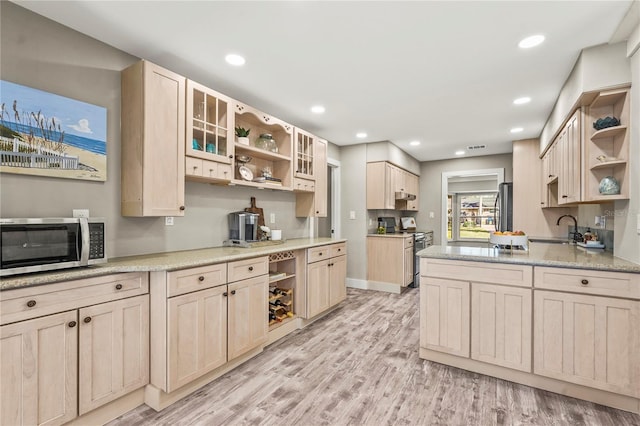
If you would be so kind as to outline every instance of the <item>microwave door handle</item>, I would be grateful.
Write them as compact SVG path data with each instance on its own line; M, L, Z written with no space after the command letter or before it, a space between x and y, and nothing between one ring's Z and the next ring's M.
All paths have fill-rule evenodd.
M82 247L81 245L80 265L88 265L89 256L90 248L89 223L87 218L79 218L81 241Z

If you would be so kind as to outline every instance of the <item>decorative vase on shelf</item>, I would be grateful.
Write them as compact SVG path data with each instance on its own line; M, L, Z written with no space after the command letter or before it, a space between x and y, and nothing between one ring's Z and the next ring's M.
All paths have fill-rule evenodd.
M256 140L255 147L272 152L277 153L278 151L277 145L271 134L264 133Z
M247 145L247 147L250 143L249 142L249 137L238 137L237 140L238 143L243 145Z
M605 195L615 195L620 194L620 185L618 181L614 177L610 176L605 176L600 182L599 186L599 190L600 194Z

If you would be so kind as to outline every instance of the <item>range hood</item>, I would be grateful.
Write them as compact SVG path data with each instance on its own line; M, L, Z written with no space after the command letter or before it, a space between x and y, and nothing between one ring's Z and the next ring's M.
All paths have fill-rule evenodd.
M405 192L395 192L395 200L414 200L416 199L416 195Z

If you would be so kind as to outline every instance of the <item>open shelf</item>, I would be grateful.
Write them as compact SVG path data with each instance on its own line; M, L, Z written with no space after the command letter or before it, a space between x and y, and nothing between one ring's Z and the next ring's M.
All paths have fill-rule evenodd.
M292 274L281 277L273 278L270 278L269 282L270 284L274 283L295 277L295 274Z
M622 100L626 97L628 93L628 89L618 89L613 91L603 92L599 93L591 104L589 108L598 108L603 106L607 106L611 105L616 104Z
M626 166L627 162L626 160L615 160L617 161L612 161L597 163L590 167L591 170L599 169L604 168L610 168L616 166Z
M620 126L615 126L595 131L591 137L591 140L595 142L599 140L611 138L624 134L627 129L627 125L618 125Z
M236 155L247 155L253 158L259 158L264 160L275 161L290 161L290 157L280 154L258 148L254 146L249 146L241 144L235 143L235 149Z

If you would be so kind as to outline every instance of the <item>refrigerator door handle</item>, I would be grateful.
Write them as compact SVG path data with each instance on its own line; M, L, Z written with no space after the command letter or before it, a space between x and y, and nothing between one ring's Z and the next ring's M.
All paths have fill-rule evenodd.
M499 196L499 192L498 195L496 197L494 204L494 213L493 211L494 225L495 231L497 231L499 230L498 223L498 218L499 216L497 215Z

